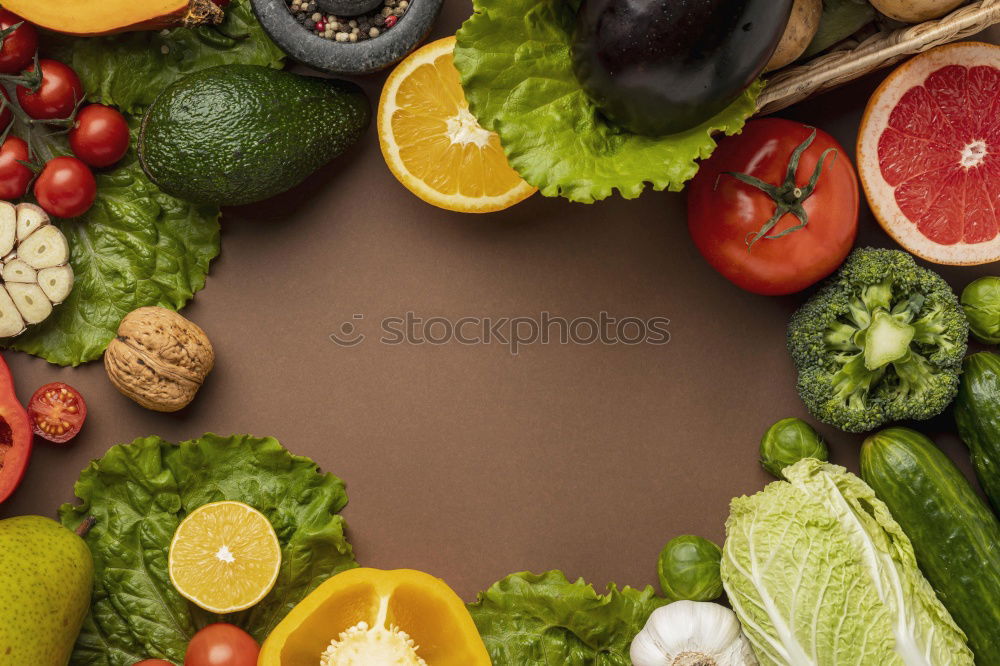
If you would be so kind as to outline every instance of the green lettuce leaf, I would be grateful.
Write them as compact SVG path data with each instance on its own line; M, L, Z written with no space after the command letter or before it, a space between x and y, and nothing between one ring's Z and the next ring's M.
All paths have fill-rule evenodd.
M224 617L262 641L297 602L330 576L357 566L345 534L345 522L338 514L348 502L343 481L330 474L323 474L310 459L291 455L275 439L246 436L221 437L210 433L201 438L175 445L153 436L118 445L83 471L74 489L81 503L63 505L60 510L61 523L73 530L90 515L97 520L86 537L95 561L95 581L92 608L77 643L71 663L75 666L130 666L141 659L159 657L181 664L188 641L199 628L220 619L192 606L175 591L167 576L167 559L171 537L182 519L192 510L211 501L239 500L261 511L270 520L282 545L283 562L274 590L254 609Z
M571 583L560 570L542 574L520 573L510 575L483 592L469 608L495 666L522 666L526 664L558 664L562 666L631 666L629 647L635 635L640 631L653 610L668 603L667 599L657 598L651 586L641 591L629 587L619 590L611 584L606 595L601 595L581 579Z
M220 251L218 208L193 205L164 194L148 181L135 158L131 162L108 173L98 175L98 196L93 208L82 217L57 223L67 237L71 252L70 262L75 274L75 285L70 295L47 320L7 342L11 348L31 353L59 365L77 365L100 357L124 316L138 307L152 304L179 310L204 285L210 262Z
M632 134L605 121L577 81L572 68L570 50L577 2L562 0L474 0L475 14L459 29L455 60L470 107L482 126L498 133L512 167L546 196L562 196L573 201L589 203L609 197L615 188L627 199L638 197L648 184L656 190L678 191L698 172L697 160L709 157L716 146L713 132L737 133L756 109L755 102L764 84L756 83L725 111L696 129L664 138L651 138Z
M722 563L724 588L762 665L946 666L973 665L973 657L965 642L965 638L918 568L911 543L885 505L863 481L843 468L806 458L783 472L788 481L772 483L758 495L733 499Z
M194 72L214 66L228 64L249 64L280 67L285 55L268 37L254 15L249 0L234 0L227 9L225 21L218 26L203 26L191 29L178 28L167 31L144 31L106 37L83 39L51 35L46 36L46 50L73 67L80 76L90 99L116 107L131 114L152 103L158 93L173 82Z

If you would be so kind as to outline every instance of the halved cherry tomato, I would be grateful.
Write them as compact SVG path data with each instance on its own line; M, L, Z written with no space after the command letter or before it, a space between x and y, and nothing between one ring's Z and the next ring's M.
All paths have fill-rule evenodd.
M255 640L246 632L232 624L216 623L207 626L195 634L188 646L184 662L184 666L256 666L260 649Z
M30 160L30 153L28 144L22 139L9 135L0 146L0 200L10 201L22 198L26 193L34 174L31 170L19 162Z
M93 167L105 167L113 165L122 159L128 150L130 136L128 124L124 116L113 108L99 104L90 104L79 111L73 128L69 133L69 141L74 154L84 162Z
M55 217L68 218L80 216L89 210L95 201L97 188L94 176L90 168L79 159L72 157L58 157L51 160L46 164L34 185L34 193L39 204L46 212Z
M82 396L77 390L62 382L55 382L43 386L34 393L28 405L28 415L35 434L53 443L64 443L74 438L80 431L86 418L87 412L86 404Z
M9 11L0 9L0 31L8 29L17 24L22 24L4 38L2 48L0 48L0 73L12 74L20 72L29 66L32 62L38 47L38 34L35 26Z
M27 413L17 399L14 389L12 376L6 363L0 357L0 505L9 498L19 485L27 469L33 446L31 427Z
M829 275L843 262L853 245L857 233L859 200L858 181L848 153L828 133L788 120L768 118L748 122L741 134L722 139L713 156L702 164L688 191L688 224L693 240L707 261L723 276L745 290L764 295L782 295L800 291Z
M56 60L44 59L38 61L42 77L40 87L34 91L24 86L17 86L16 95L21 107L31 118L42 120L67 119L71 117L77 106L84 98L83 86L78 76L70 67ZM27 68L27 72L33 72L35 68L33 63Z

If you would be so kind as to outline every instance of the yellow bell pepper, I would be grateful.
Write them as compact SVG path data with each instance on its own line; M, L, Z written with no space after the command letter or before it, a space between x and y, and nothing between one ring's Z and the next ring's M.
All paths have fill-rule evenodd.
M265 640L257 666L349 666L380 663L395 663L422 666L491 666L491 660L473 621L462 600L443 581L428 574L412 570L387 571L368 568L356 568L337 575L325 582L299 603Z

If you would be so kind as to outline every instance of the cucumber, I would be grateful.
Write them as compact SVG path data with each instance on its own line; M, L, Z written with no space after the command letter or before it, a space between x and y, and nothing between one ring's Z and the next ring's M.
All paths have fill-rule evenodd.
M960 436L970 450L971 458L979 480L995 511L1000 512L1000 355L986 352L969 355L965 360L958 396L955 405L955 416Z
M1000 666L1000 522L946 455L925 436L913 430L897 427L882 431L866 439L861 450L861 472L864 479L886 505L911 541L920 567L955 621L966 633L978 666Z

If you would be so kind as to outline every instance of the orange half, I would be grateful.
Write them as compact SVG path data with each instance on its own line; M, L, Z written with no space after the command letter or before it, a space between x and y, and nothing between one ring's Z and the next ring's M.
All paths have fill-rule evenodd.
M469 110L453 59L456 38L449 37L424 46L401 63L389 77L381 96L378 113L378 131L383 155L391 171L404 186L425 202L447 210L471 213L485 213L503 210L532 196L537 190L522 179L509 165L497 135L482 128Z

